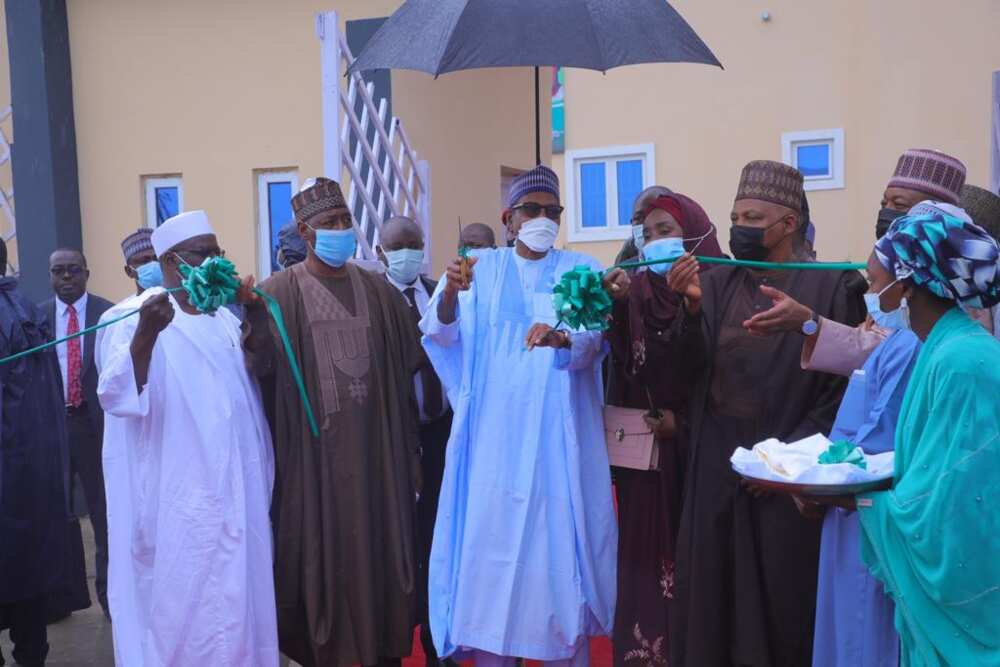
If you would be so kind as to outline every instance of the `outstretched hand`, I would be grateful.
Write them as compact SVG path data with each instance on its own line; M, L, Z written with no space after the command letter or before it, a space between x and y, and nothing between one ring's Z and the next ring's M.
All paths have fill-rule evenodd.
M460 257L453 260L446 269L446 282L445 291L454 296L457 292L468 290L471 286L474 275L473 267L477 263L478 258L472 256L464 258Z
M690 254L685 254L673 264L667 276L668 287L685 298L686 306L689 313L694 314L699 311L703 293L700 284L700 266L696 258Z
M763 294L772 300L772 307L765 311L758 313L749 319L743 322L743 326L751 335L764 336L791 331L801 331L803 324L812 317L811 309L801 304L783 292L763 284L760 289Z
M254 292L255 280L254 275L249 275L240 279L240 285L237 291L236 298L236 303L249 306L254 305L261 300L261 297Z
M624 270L620 268L613 268L604 275L603 280L603 286L612 299L621 301L627 299L630 287L630 279L628 273Z

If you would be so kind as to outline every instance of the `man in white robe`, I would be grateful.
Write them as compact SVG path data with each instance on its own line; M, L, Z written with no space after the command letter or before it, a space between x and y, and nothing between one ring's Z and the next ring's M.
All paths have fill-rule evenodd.
M117 665L121 667L202 666L270 667L278 664L269 508L274 472L271 442L257 387L245 368L238 320L224 308L211 315L197 313L182 290L169 293L158 286L123 301L105 314L105 322L141 306L140 314L107 327L96 356L100 373L98 394L106 415L103 453L109 525L109 596ZM168 289L180 286L180 264L200 265L204 259L222 253L204 212L194 211L169 219L153 233L152 242ZM249 294L252 277L243 282L242 295Z
M553 250L560 214L557 177L543 165L514 180L505 219L509 232L518 236L514 248L475 251L469 268L454 262L437 288L421 322L425 348L447 391L455 412L434 535L429 572L430 624L440 657L473 655L478 667L512 665L516 657L585 666L589 658L588 637L611 634L615 606L617 531L602 423L600 365L604 353L601 332L556 332L551 290L565 272L581 265L597 270L596 261L578 253ZM617 270L605 282L620 295L627 291L627 276Z

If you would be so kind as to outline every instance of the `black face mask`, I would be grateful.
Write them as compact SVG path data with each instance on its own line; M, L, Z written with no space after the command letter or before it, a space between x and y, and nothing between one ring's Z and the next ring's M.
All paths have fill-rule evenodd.
M882 208L879 212L876 224L876 239L881 239L887 232L893 222L900 217L906 215L906 212L896 210L888 208Z
M764 244L764 235L770 227L762 228L735 225L730 228L730 236L729 247L736 260L765 261L770 250Z

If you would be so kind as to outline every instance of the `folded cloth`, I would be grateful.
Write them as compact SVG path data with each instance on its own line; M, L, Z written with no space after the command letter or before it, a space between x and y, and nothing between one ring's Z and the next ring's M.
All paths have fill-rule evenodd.
M826 465L831 464L847 463L855 465L863 469L867 468L867 464L865 460L863 451L857 446L846 440L841 440L831 444L827 450L820 454L817 463Z
M833 443L820 433L799 441L788 444L772 438L757 444L751 449L737 448L731 458L731 465L737 473L749 477L780 482L838 485L870 482L892 478L894 469L894 451L877 454L866 454L855 448L862 456L866 467L850 462L820 463L820 457L829 451Z

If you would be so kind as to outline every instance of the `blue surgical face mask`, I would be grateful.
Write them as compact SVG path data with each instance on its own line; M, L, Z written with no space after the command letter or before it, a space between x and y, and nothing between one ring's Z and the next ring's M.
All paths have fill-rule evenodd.
M162 285L163 279L162 271L159 262L155 260L144 264L136 268L137 280L138 285L143 289L148 289Z
M665 262L657 264L652 264L647 268L663 276L672 267L673 261L681 257L684 253L684 240L679 237L668 237L659 239L646 243L642 251L645 259L648 261L655 260L672 260L669 262Z
M880 298L883 293L899 281L894 281L878 293L865 293L864 298L867 309L874 322L882 328L895 330L910 329L909 310L907 300L903 297L898 308L887 313L881 310Z
M384 251L388 266L387 273L394 280L399 283L408 285L414 282L420 274L424 260L424 251L404 248L392 251Z
M356 253L357 241L354 228L344 230L335 230L315 229L315 244L313 248L318 258L329 266L336 268L342 267Z

